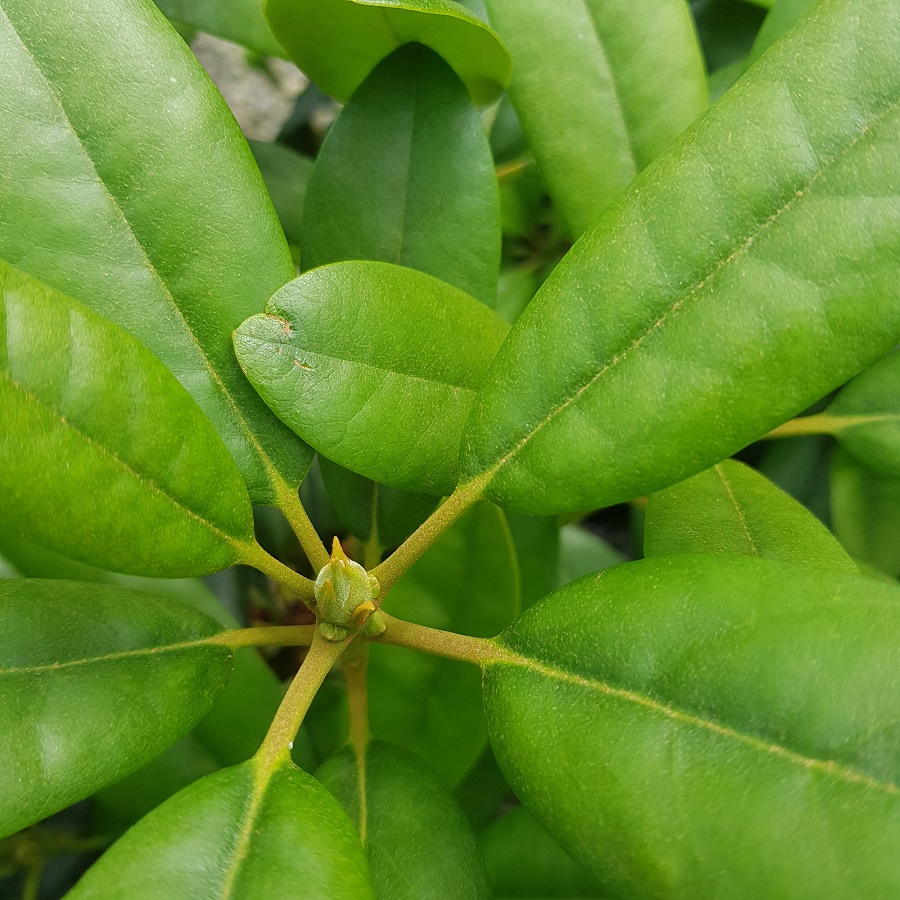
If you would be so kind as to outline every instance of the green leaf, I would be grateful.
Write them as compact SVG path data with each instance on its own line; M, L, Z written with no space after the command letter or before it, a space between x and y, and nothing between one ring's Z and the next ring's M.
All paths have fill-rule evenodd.
M831 470L831 513L835 534L852 556L861 559L894 578L900 578L900 478L890 478L872 471L860 464L840 448L836 448Z
M455 798L475 829L482 827L492 820L506 804L510 797L511 791L488 744L478 760L465 777L455 788Z
M24 537L72 557L107 568L148 575L178 576L208 574L233 564L254 540L251 509L240 475L211 424L170 372L145 348L117 326L0 261L0 389L0 414L5 425L0 436L0 521Z
M273 32L302 70L322 89L342 101L347 101L373 68L385 57L402 45L415 42L428 46L447 61L466 85L476 104L492 103L509 82L511 64L507 51L494 32L477 17L453 0L267 0L266 14Z
M900 350L895 350L850 381L837 395L821 418L828 425L827 432L837 437L843 447L869 468L889 478L900 478Z
M645 529L645 557L692 553L752 556L794 562L816 568L858 573L857 567L827 528L800 504L757 472L735 460L726 460L712 468L651 496L646 510Z
M768 442L756 466L761 473L784 491L792 496L821 520L827 523L829 514L828 482L833 443L829 438L819 435L783 439Z
M750 50L766 14L757 4L743 0L689 0L708 71L716 75L735 64L743 72L746 57Z
M795 26L816 4L819 0L778 0L772 6L761 27L747 59L746 66L751 65L762 56L764 52Z
M623 555L604 540L586 529L574 524L563 526L560 532L561 543L556 587L559 587L584 576L619 564L624 561Z
M281 289L267 304L266 313L249 318L234 334L236 353L249 379L278 416L323 455L360 474L396 488L439 495L451 493L458 479L459 440L469 409L508 327L490 310L453 287L414 270L377 262L347 262L312 270Z
M264 56L282 57L286 55L284 50L273 36L264 16L264 0L153 0L166 16L177 22L239 44Z
M0 732L5 736L0 749L0 836L8 835L91 794L130 773L165 750L198 722L224 687L231 668L231 650L212 639L221 629L212 619L177 604L119 588L70 582L14 579L0 582Z
M308 183L313 169L313 160L279 144L256 141L248 141L249 145L258 164L287 240L297 256L301 243L303 214Z
M338 261L363 259L394 263L416 269L448 283L491 306L495 305L500 258L500 218L498 189L491 152L481 120L458 76L435 52L420 45L406 45L383 60L356 91L328 133L309 184L302 244L304 270Z
M133 896L146 900L170 900L175 897L196 900L254 900L266 897L302 897L306 900L375 900L363 852L350 822L338 804L317 781L285 760L266 772L255 759L204 778L175 795L129 830L85 875L67 897L71 900Z
M481 700L481 678L478 669L468 664L444 659L406 649L372 644L369 668L369 715L374 736L397 743L419 753L450 785L459 782L480 756L488 740ZM495 636L515 618L520 610L518 573L514 548L501 510L479 503L442 536L404 576L384 600L384 609L392 615L424 625L482 637Z
M900 336L900 219L893 204L900 153L900 55L896 53L900 7L891 0L827 0L812 13L635 182L553 272L504 343L471 414L463 454L464 478L487 484L485 498L517 511L535 514L602 507L660 489L715 464L804 409L890 350Z
M523 807L517 807L496 819L479 834L479 842L483 852L494 900L543 900L551 898L563 898L577 900L604 896L596 887L590 873L571 858L546 832Z
M4 161L0 200L0 257L89 306L132 333L170 368L216 426L247 482L254 502L273 502L298 486L310 463L312 452L274 418L242 376L231 346L230 333L294 275L291 257L253 158L227 106L190 51L161 14L146 0L59 0L51 4L20 0L0 0L0 154Z
M347 747L325 763L315 775L338 800L356 825L365 845L376 896L382 900L475 900L489 897L484 866L474 833L451 793L433 771L414 755L398 747L377 741L366 744L364 761L352 747Z
M708 101L705 68L685 0L646 0L638 6L631 0L581 0L557 7L550 16L543 0L486 0L490 20L514 57L510 94L551 195L573 237L583 233L632 179L705 110Z
M521 584L522 607L527 608L557 587L557 574L561 552L561 534L559 524L555 517L531 517L510 513L505 516L516 552Z
M674 556L620 566L570 585L533 608L500 638L510 656L485 667L485 697L492 744L515 792L566 850L590 868L602 887L614 896L823 898L890 897L900 889L900 750L896 702L900 665L900 589L861 577L746 557Z

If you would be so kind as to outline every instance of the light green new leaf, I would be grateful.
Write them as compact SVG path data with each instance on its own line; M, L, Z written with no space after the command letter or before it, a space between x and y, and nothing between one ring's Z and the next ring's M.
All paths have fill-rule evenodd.
M900 478L890 478L870 470L839 448L835 448L830 483L831 516L835 533L851 555L866 562L894 578L900 578Z
M647 507L644 528L646 557L693 553L753 556L799 563L810 567L858 573L856 566L835 538L822 523L799 503L754 470L735 460L726 460L712 468L651 496Z
M549 9L543 0L486 0L490 21L511 51L514 63L510 94L532 150L548 186L549 192L573 236L583 233L632 179L705 110L708 100L705 69L686 0L568 0Z
M363 851L351 823L339 805L315 779L285 760L266 772L255 759L204 778L176 794L130 829L83 877L67 897L71 900L108 900L112 897L134 896L146 900L189 898L196 900L256 900L267 897L301 897L305 900L375 900Z
M900 337L900 210L896 178L900 168L900 6L891 0L822 0L818 7L625 192L555 270L516 325L496 359L467 426L463 476L487 484L486 498L520 512L546 513L606 506L657 490L713 465L799 412L888 351Z
M475 835L450 791L434 772L412 753L386 743L376 741L367 744L363 761L352 747L346 747L322 766L315 775L337 799L355 824L366 849L376 896L381 900L486 900L489 896L484 866Z
M231 672L231 649L213 638L221 629L217 622L184 606L126 589L72 582L11 579L0 584L0 836L9 835L89 795L139 768L188 732L209 709Z
M499 639L510 655L485 667L485 698L492 744L515 792L561 845L590 869L610 896L685 898L790 897L794 900L893 897L900 892L900 724L896 702L900 678L900 589L862 577L747 557L674 556L624 565L574 583L534 607Z
M450 785L459 782L476 761L488 742L481 699L480 671L468 664L393 646L372 645L369 667L369 715L374 736L397 743L419 753ZM482 637L493 637L514 620L520 610L518 573L515 552L502 512L487 504L478 504L440 538L404 576L385 599L384 609L392 615L424 625Z
M20 535L72 557L114 570L171 577L208 574L234 563L254 540L251 508L241 476L214 429L187 392L153 354L117 326L0 261L0 471L0 522Z
M748 67L761 57L765 51L797 24L807 12L811 10L818 0L778 0L772 6L761 27L748 56L745 65Z
M460 436L475 395L509 327L490 310L452 286L410 269L376 262L345 262L312 270L284 287L268 302L265 313L250 318L234 334L236 353L249 379L279 417L324 456L360 474L396 488L439 495L451 493L458 479Z
M439 278L491 306L495 304L500 258L500 218L498 190L490 148L481 120L458 76L436 53L420 45L408 45L394 52L373 71L354 94L330 130L316 162L307 195L302 244L304 270L343 260L365 259L400 264Z
M231 332L295 274L291 257L253 158L229 110L189 49L157 9L145 0L0 0L0 209L0 257L89 306L132 333L166 364L213 422L246 479L253 501L271 503L298 487L313 454L268 411L241 374L230 341Z
M479 842L485 859L494 900L549 900L553 898L580 900L604 896L597 888L589 872L573 860L546 832L523 807L517 807L496 819L479 834Z
M466 85L476 104L492 103L509 82L511 64L508 53L496 34L476 16L453 0L266 0L266 14L272 30L300 68L323 90L345 102L380 61L402 45L415 42L428 46L446 60Z
M287 54L272 34L264 15L264 0L154 0L155 4L173 21L239 44L264 56L283 57Z

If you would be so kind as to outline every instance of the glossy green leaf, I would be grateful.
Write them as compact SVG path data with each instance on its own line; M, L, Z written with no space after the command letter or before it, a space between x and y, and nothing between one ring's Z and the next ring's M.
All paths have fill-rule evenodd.
M704 111L708 99L705 70L687 4L682 0L582 0L558 5L550 15L543 0L486 0L490 20L514 57L510 95L555 204L574 237L584 232L631 180Z
M365 846L376 896L382 900L487 900L489 895L483 863L475 835L449 790L435 773L412 753L386 743L376 741L367 743L364 762L352 747L345 748L321 767L315 775L339 801L357 827Z
M859 570L835 538L820 521L800 504L754 470L735 460L726 460L716 466L651 496L645 513L645 557L695 553L750 556L794 562L812 567L855 573Z
M835 533L851 555L868 563L894 578L900 578L900 478L890 478L879 474L860 464L840 448L836 448L832 465L830 486L831 500L831 514Z
M420 45L406 45L381 62L356 91L328 133L310 180L302 241L304 270L343 260L364 259L401 264L447 282L492 307L495 302L500 259L499 200L492 156L482 122L458 76L436 53Z
M552 898L579 900L605 896L597 888L590 872L573 860L546 832L523 807L516 807L495 820L479 834L479 842L483 852L493 896L497 900L548 900Z
M844 448L869 468L889 478L900 478L900 350L895 350L850 381L837 395L821 418L827 425L827 431L836 436Z
M476 103L492 103L509 82L511 63L507 51L494 32L464 7L450 0L266 0L266 14L273 32L299 66L320 88L345 102L376 65L398 47L415 42L428 46L447 61L466 85Z
M900 589L862 577L747 557L673 556L621 566L567 586L530 610L500 638L511 657L485 667L485 696L492 744L515 792L566 850L588 867L612 896L663 896L669 898L828 898L892 897L900 890L900 749L896 703L900 672Z
M369 712L372 732L376 737L398 743L419 753L450 785L459 782L479 757L488 740L481 700L481 673L473 666L398 647L372 645L369 667ZM493 637L511 622L519 612L519 586L515 550L501 510L482 503L473 508L426 552L384 599L384 609L392 615L424 625L482 637Z
M86 874L67 897L71 900L133 896L146 900L171 900L176 897L194 900L255 900L267 897L302 897L306 900L375 900L363 852L351 823L338 804L316 780L287 761L277 764L272 772L262 772L255 759L204 778L175 795L129 830Z
M464 452L464 477L487 483L486 498L514 510L536 514L602 507L660 489L715 464L796 414L882 355L900 338L900 211L894 201L900 153L900 54L900 6L890 0L825 0L635 183L558 266L505 341L471 415Z
M118 780L162 752L195 725L223 689L231 668L231 650L210 639L222 629L216 622L184 606L119 588L62 581L13 579L0 583L0 770L0 835L6 836Z
M560 553L556 587L562 586L582 577L619 564L624 561L623 555L603 539L591 532L575 524L563 526L560 532Z
M249 145L258 164L287 240L295 255L299 254L302 235L303 214L308 183L313 169L313 161L283 145L258 141L249 141Z
M154 0L155 4L173 21L242 45L264 56L282 57L287 54L272 34L264 15L264 0Z
M169 371L145 348L117 326L0 261L0 416L4 422L0 438L0 520L23 536L72 557L112 569L148 575L200 575L220 570L240 559L242 550L254 541L251 509L241 477L211 424Z
M231 346L230 333L294 275L291 257L253 158L228 108L190 51L158 10L145 0L56 0L52 3L0 0L0 153L4 161L0 197L0 257L101 313L136 336L171 369L212 421L237 462L255 502L272 502L298 486L311 461L312 452L274 418L242 376Z
M278 416L324 456L360 474L396 488L439 495L451 493L458 477L460 436L471 405L508 327L491 311L458 289L409 268L374 262L347 262L312 270L281 289L267 304L266 312L248 319L235 333L235 351L249 379Z
M798 23L806 13L811 10L818 0L777 0L763 22L755 41L750 51L746 64L749 66L761 57L763 53Z

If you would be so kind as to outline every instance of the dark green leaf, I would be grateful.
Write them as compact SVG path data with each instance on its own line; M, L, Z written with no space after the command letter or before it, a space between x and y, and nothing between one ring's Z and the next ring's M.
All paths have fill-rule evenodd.
M457 783L475 763L485 746L487 737L481 700L480 671L468 664L439 658L403 648L372 645L369 669L371 726L374 736L401 744L417 752L451 784ZM519 607L519 586L515 552L502 511L483 503L466 514L408 571L385 599L384 607L390 614L428 626L483 637L494 636L518 615Z
M302 70L324 90L342 101L346 101L376 65L393 51L404 44L416 42L426 45L445 58L466 85L476 103L492 103L509 81L511 63L508 53L496 35L476 16L451 0L289 0L267 0L266 13L272 30Z
M329 132L310 179L302 244L304 269L346 260L363 259L394 263L416 269L448 283L491 306L495 304L500 257L499 201L492 157L481 120L458 76L436 53L420 45L406 45L381 62L356 91Z
M263 771L255 759L201 779L174 796L132 828L91 868L68 896L69 900L134 896L146 900L171 900L177 898L204 900L302 897L306 900L375 900L363 852L350 822L338 804L318 782L289 762L282 762L270 771Z
M486 0L490 20L511 51L514 63L510 94L555 203L573 236L579 236L632 179L704 111L708 99L705 69L685 0L645 0L639 5L630 0L580 0L557 6L549 16L544 0Z
M365 845L376 895L381 900L483 900L489 897L483 863L474 833L452 795L435 773L412 753L383 742L368 742L363 763L352 747L347 747L323 765L316 776L338 800L356 825Z
M485 697L492 743L512 787L560 844L588 867L612 896L829 899L895 896L900 888L900 732L897 725L896 691L900 676L900 589L858 576L745 557L674 556L620 566L567 586L530 610L500 638L510 657L485 667Z
M823 522L829 521L828 475L833 447L833 442L827 437L816 435L770 441L766 446L756 466L761 473L784 491L800 502Z
M236 562L253 539L251 509L241 477L211 424L170 372L146 349L117 326L0 261L0 389L0 412L4 425L0 438L0 521L23 536L72 557L112 569L150 575L176 576L209 574Z
M492 750L488 744L481 756L462 781L456 786L455 795L457 801L476 830L491 821L509 798L511 791L497 763Z
M556 587L561 586L587 575L619 564L624 561L623 555L601 538L586 529L574 524L563 526L560 533L561 543Z
M267 304L266 313L249 318L235 333L236 353L250 381L280 418L323 455L349 469L398 489L448 495L458 481L460 437L469 409L508 327L490 310L455 288L414 270L377 262L346 262L312 270L281 289Z
M521 584L522 607L527 608L557 587L557 573L560 562L561 548L561 535L559 525L555 517L532 517L510 513L505 516L516 552Z
M690 4L709 73L716 74L736 64L743 72L746 57L751 48L766 14L758 5L740 0L691 0Z
M214 621L181 605L119 588L74 582L31 580L10 580L0 583L0 732L5 736L0 751L0 834L6 836L120 779L160 753L195 725L224 687L231 668L231 650L211 639L221 629Z
M766 17L751 49L746 64L750 65L760 58L764 52L799 22L805 14L811 10L818 0L777 0Z
M900 578L900 478L890 478L872 471L860 464L840 448L836 448L833 460L831 476L831 513L835 533L851 555L867 562L894 578Z
M816 9L636 182L558 266L505 341L471 415L464 452L464 477L487 484L485 497L512 509L535 514L602 507L659 489L715 464L796 414L891 349L900 336L900 224L894 201L900 153L900 7L892 0L829 0Z
M799 563L813 567L855 573L859 570L838 542L818 519L796 501L754 470L735 460L726 460L716 466L651 496L647 507L645 523L645 557L693 553L753 556Z
M312 453L272 416L243 378L230 343L231 332L295 274L291 258L256 166L231 113L189 49L157 10L144 0L56 0L52 3L0 0L0 154L4 160L0 199L0 257L103 314L136 336L171 369L216 426L247 482L254 502L272 502L298 486L311 461Z

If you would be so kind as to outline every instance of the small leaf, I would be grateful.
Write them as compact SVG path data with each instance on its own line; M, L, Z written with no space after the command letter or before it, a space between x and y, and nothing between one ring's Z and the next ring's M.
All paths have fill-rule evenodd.
M891 897L900 890L900 745L896 701L900 670L900 589L861 577L768 560L694 555L626 564L568 586L535 606L499 638L510 656L485 666L485 697L492 744L512 787L545 828L615 896L821 898Z
M481 700L480 672L469 664L443 659L403 648L372 644L369 668L371 730L376 737L398 743L419 753L449 784L456 784L475 763L488 741ZM511 622L519 612L519 586L515 552L502 511L482 503L466 513L404 576L384 600L384 609L393 615L425 625L482 637L494 636Z
M649 497L645 520L645 557L693 553L753 556L799 563L813 567L858 573L857 567L825 526L800 504L752 469L734 460L726 460L716 466Z
M485 104L493 102L509 82L511 64L508 53L494 32L464 7L450 0L267 0L266 14L275 36L283 44L299 67L322 89L345 102L378 63L401 45L416 42L428 46L447 61L466 85L476 103Z
M145 0L0 0L0 155L4 159L0 201L0 257L90 307L136 336L175 374L211 420L236 461L255 502L272 503L298 486L311 463L312 451L280 424L245 381L229 344L232 331L295 274L291 257L257 168L230 110L191 52L158 10Z
M900 219L895 213L896 176L900 162L900 54L900 6L892 0L831 0L820 5L627 190L559 264L504 342L470 416L463 452L464 479L481 482L487 499L519 512L542 514L602 507L661 489L724 459L798 413L890 350L900 337Z
M268 302L266 313L247 320L235 333L235 350L248 378L279 417L323 455L353 471L396 488L439 495L451 493L458 479L459 438L474 397L508 328L493 312L453 287L414 270L376 262L346 262L316 269L289 283Z
M208 574L234 564L254 538L250 505L240 474L211 424L174 376L144 347L117 326L0 261L0 405L4 427L0 437L0 521L24 537L69 556L110 569L148 575L176 576Z
M890 478L870 470L839 448L835 448L831 473L831 513L835 534L851 555L868 563L894 578L900 578L900 478Z
M221 630L216 622L181 605L120 588L74 582L34 580L0 581L0 735L0 836L8 835L95 792L142 766L192 729L224 687L231 668L231 650L210 639Z
M338 800L355 824L365 845L376 896L382 900L486 900L489 896L483 862L474 833L451 793L433 771L414 755L398 747L377 741L366 744L364 762L352 747L346 747L322 766L315 775Z
M265 771L255 759L205 777L175 795L129 830L83 877L67 897L71 900L133 896L146 900L170 900L175 897L196 900L255 900L267 897L302 897L306 900L375 900L362 849L345 812L318 782L286 760Z
M550 16L543 0L486 0L490 21L509 48L514 61L510 95L551 195L572 235L578 238L632 179L705 110L708 100L705 69L687 4L682 0L645 0L640 5L627 0L578 0L557 6Z

